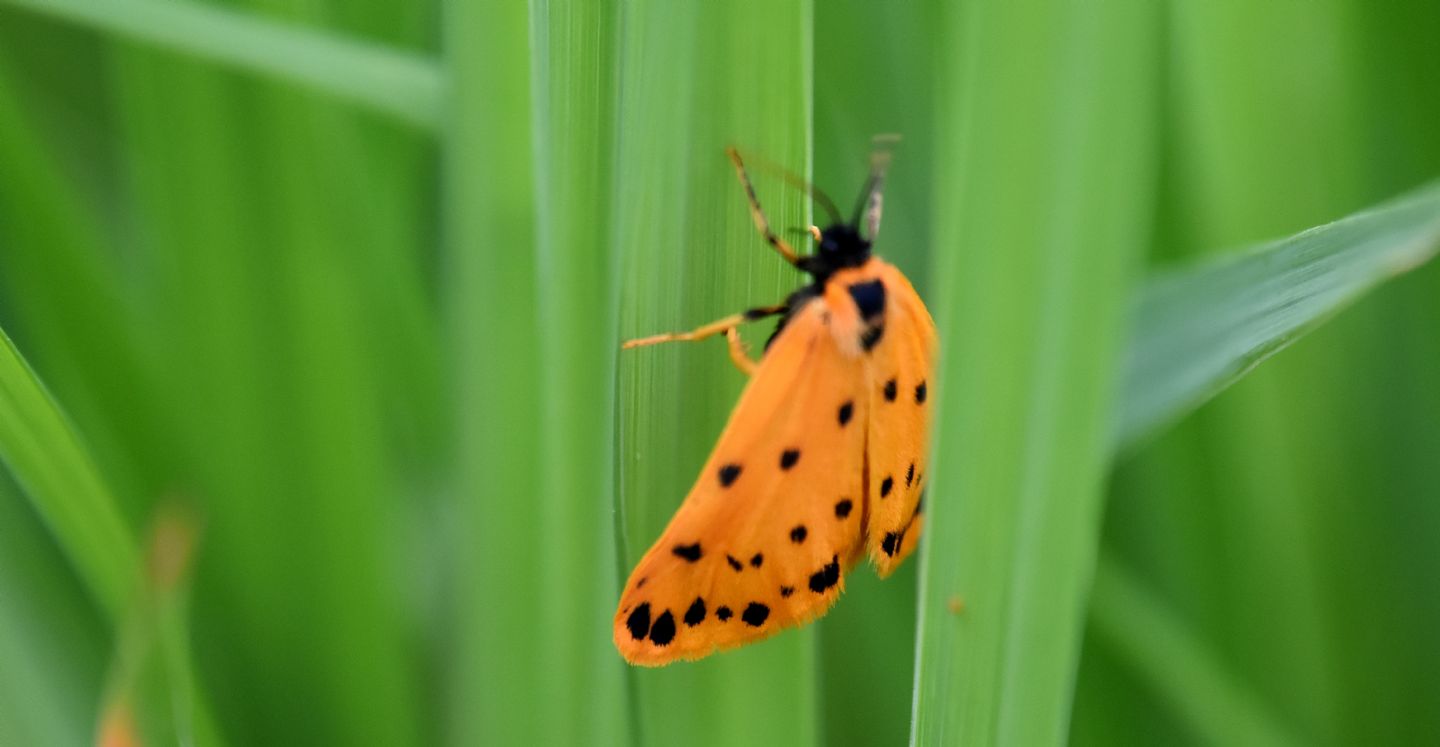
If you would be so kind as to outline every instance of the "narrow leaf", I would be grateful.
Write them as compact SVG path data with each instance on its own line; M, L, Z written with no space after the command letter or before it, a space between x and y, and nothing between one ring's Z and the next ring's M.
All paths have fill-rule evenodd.
M1134 305L1135 324L1125 369L1116 438L1122 451L1133 448L1154 432L1215 395L1369 289L1429 261L1440 247L1440 183L1434 183L1377 207L1248 252L1151 278L1141 289Z
M138 556L115 500L101 478L91 458L68 421L5 333L0 329L0 457L40 513L95 598L112 619L118 619L134 586L132 577Z

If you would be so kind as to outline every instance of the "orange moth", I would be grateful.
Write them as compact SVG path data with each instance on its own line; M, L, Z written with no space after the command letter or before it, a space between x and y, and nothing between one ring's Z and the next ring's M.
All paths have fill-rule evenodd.
M871 172L848 223L825 194L807 187L832 221L824 230L811 226L816 252L802 256L771 229L737 151L728 149L760 234L788 261L814 279L779 304L751 309L684 333L664 334L625 342L625 348L725 334L734 365L751 377L724 430L683 504L626 581L614 618L613 641L631 664L657 666L760 640L788 627L803 625L826 612L844 587L844 573L866 554L884 578L915 549L920 532L936 334L930 314L903 273L870 252L880 226L882 185L889 152L882 144L871 157ZM758 362L750 358L736 331L740 324L774 315L783 315Z

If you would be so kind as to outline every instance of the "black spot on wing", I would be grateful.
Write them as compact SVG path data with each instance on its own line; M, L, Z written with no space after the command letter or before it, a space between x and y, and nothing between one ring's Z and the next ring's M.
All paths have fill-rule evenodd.
M887 532L883 538L881 547L887 556L893 556L898 549L902 538L902 534L894 532Z
M740 561L731 555L727 554L726 556L727 562L733 570L738 572L744 569Z
M927 385L925 381L922 381L916 386L914 396L917 404L923 404L927 398Z
M853 401L847 401L838 409L838 421L841 426L845 426L851 419L853 415Z
M759 602L750 602L742 614L742 620L752 627L758 627L762 625L768 617L769 613L769 607Z
M835 514L837 518L844 519L850 514L853 507L853 502L849 499L841 499L835 506Z
M796 525L789 533L790 538L795 544L803 543L807 536L807 528L803 525Z
M721 467L717 474L722 487L729 487L740 476L742 469L741 465L737 464L728 464Z
M832 556L832 561L810 576L809 581L809 588L816 593L823 593L838 583L840 576L840 569L838 561L838 555Z
M795 591L794 587L790 586L781 586L780 589L781 596L784 598L790 597Z
M658 646L668 645L674 639L676 632L676 625L671 612L667 610L655 619L650 631L650 640Z
M731 618L733 613L728 606L720 606L716 611L716 616L720 621L725 622Z
M895 402L897 395L897 384L896 379L892 378L884 384L883 393L886 400L890 402Z
M698 561L702 556L701 544L697 542L689 545L677 545L672 548L673 554L692 563Z
M781 454L780 466L782 470L788 470L794 466L798 461L800 457L800 451L796 449L787 449Z
M646 583L649 577L642 577L635 583L635 589L639 589L643 587Z
M912 484L915 472L915 465L912 461L909 466L907 470L906 477L906 486L909 488Z
M882 499L888 496L893 487L893 481L892 477L887 475L883 480L880 487L880 496Z
M764 559L762 553L756 553L749 561L751 566L757 568L761 567Z
M703 598L697 597L685 613L683 620L686 625L690 627L694 627L703 621L706 615L706 606Z
M648 602L639 605L631 612L626 622L626 626L632 636L636 640L643 640L649 632L651 626L649 605Z

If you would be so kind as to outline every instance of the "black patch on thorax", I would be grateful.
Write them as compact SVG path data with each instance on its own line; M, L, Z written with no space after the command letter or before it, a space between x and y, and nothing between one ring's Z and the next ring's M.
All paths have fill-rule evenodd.
M868 322L872 322L883 316L885 308L886 294L883 282L879 280L873 280L849 285L847 290L856 304L860 317Z

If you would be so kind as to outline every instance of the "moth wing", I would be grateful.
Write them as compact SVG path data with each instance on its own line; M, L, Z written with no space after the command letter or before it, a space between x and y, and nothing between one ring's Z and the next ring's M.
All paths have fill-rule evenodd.
M614 640L622 655L633 664L656 666L752 642L819 617L836 599L843 586L843 573L862 552L863 465L868 404L863 362L838 348L829 330L831 316L824 298L813 298L794 312L761 360L698 479L662 535L638 563L625 585L614 620Z
M916 548L923 524L922 498L928 455L928 438L933 405L932 378L937 343L933 319L909 282L895 267L883 264L878 272L887 292L883 335L868 357L867 379L871 401L867 455L869 508L866 519L866 547L880 577L889 576Z

